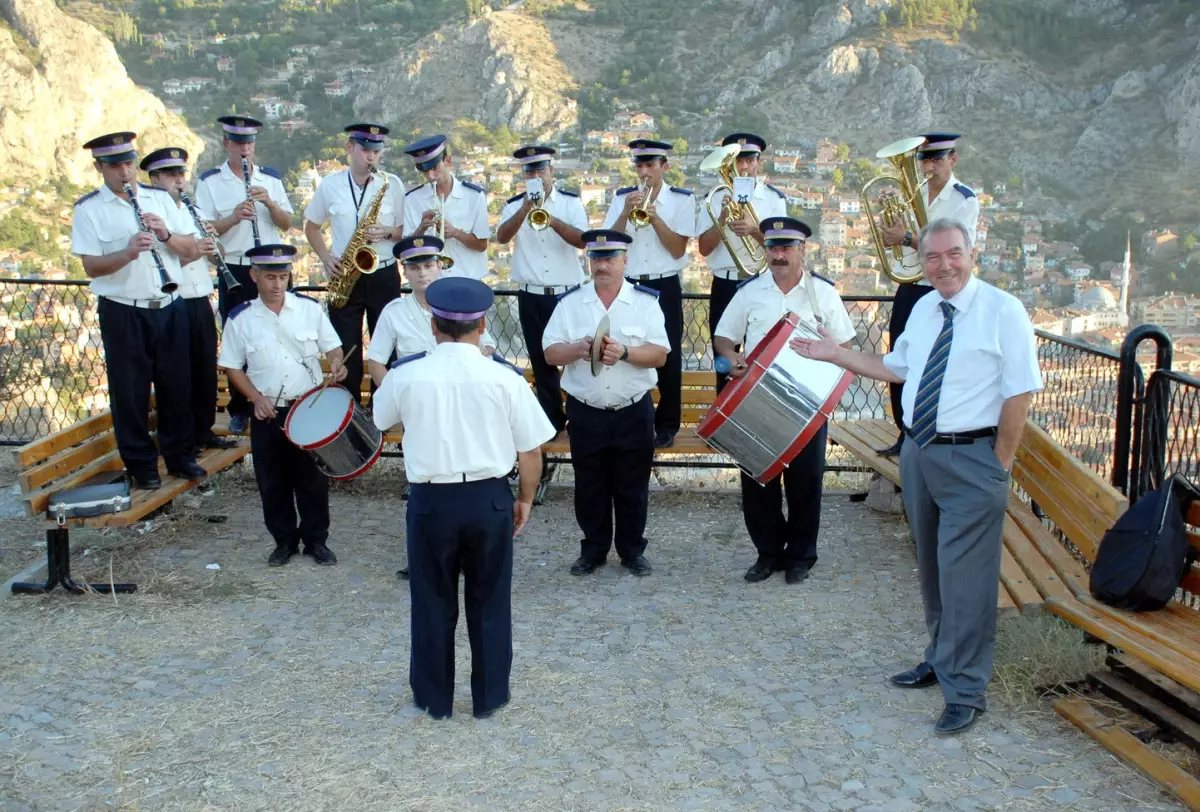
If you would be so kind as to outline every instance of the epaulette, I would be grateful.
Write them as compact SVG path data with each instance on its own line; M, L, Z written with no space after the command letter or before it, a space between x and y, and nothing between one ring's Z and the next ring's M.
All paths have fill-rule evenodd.
M580 289L582 285L576 285L569 288L565 291L561 293L556 295L556 301L562 300L563 298Z
M500 356L496 351L491 356L492 360L501 364L507 367L516 373L523 376L523 371L518 367Z
M505 203L511 203L524 198L526 193L522 192L509 198Z
M203 181L210 177L211 177L220 173L220 166L209 169L199 175L199 180Z
M639 186L630 186L617 189L615 193L617 195L622 195L630 193L639 189Z
M770 184L764 184L766 188L770 190L776 194L781 198L786 199L786 195L782 191Z
M812 275L815 278L824 282L832 286L836 286L835 282L819 274L813 272Z
M676 193L689 196L694 195L694 191L692 190L680 187L670 186L670 191Z
M742 281L737 284L736 289L740 289L751 282L759 278L762 274L760 273L753 275Z
M293 295L298 298L307 300L319 306L322 305L320 301L312 297L305 294L292 292Z
M640 284L634 283L634 289L641 292L649 294L657 298L659 297L661 292L653 288Z
M556 191L560 194L565 195L571 197L579 197L579 193L563 189L557 189Z
M99 194L99 188L82 196L75 201L73 205L77 206L83 202Z
M389 369L394 369L406 363L423 358L428 354L426 350L418 353L412 354L396 360L389 367Z
M486 190L483 188L477 185L467 181L460 181L460 184L465 187L476 191L480 193L486 194Z
M956 183L954 187L958 192L968 199L976 196L974 191L969 187L960 183Z
M227 319L232 319L249 308L252 302L244 302L231 310L228 315Z
M282 180L283 176L279 171L271 167L259 166L258 169L264 174L277 179Z
M421 189L425 188L429 183L425 183L420 185L409 190L405 195L406 197Z

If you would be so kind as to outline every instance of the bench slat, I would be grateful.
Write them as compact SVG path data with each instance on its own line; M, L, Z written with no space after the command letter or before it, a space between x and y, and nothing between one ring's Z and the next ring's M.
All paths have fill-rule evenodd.
M1016 604L1003 583L1000 582L997 595L997 601L998 617L1005 617L1020 614Z
M1064 449L1039 426L1029 421L1026 426L1021 445L1028 447L1043 465L1053 470L1066 482L1086 498L1086 502L1070 506L1092 513L1097 507L1103 515L1114 519L1124 513L1128 507L1128 499L1081 461Z
M1102 521L1093 514L1087 514L1085 497L1066 482L1051 468L1047 467L1022 444L1017 453L1017 463L1014 467L1014 475L1018 483L1054 522L1089 561L1094 560L1097 547L1104 531L1097 528ZM1086 515L1080 516L1075 512L1081 510Z
M69 450L56 455L45 462L21 472L17 478L23 493L28 493L51 483L56 479L69 474L87 463L116 449L115 433L109 430Z
M1045 560L1050 564L1061 580L1074 595L1086 595L1089 591L1089 576L1081 563L1072 557L1067 550L1037 518L1028 506L1023 504L1015 494L1010 494L1007 516L1019 526L1025 536Z
M32 491L25 495L24 504L28 516L37 516L44 513L47 508L51 493L74 487L94 475L105 472L123 470L124 465L117 451L114 450L98 458L55 482L51 486Z
M899 467L895 458L884 458L875 453L870 436L865 434L862 426L858 425L858 421L831 422L828 435L832 440L858 457L868 466L894 484L900 485Z
M1072 593L1054 568L1037 549L1010 513L1006 514L1004 522L1003 542L1015 561L1033 584L1043 599L1048 597L1071 598Z
M14 450L14 458L17 468L24 469L43 462L53 455L112 428L111 412L106 410Z
M1196 627L1186 621L1181 629L1176 629L1175 618L1165 611L1136 613L1113 608L1089 596L1082 596L1076 599L1081 605L1092 611L1123 625L1128 631L1166 647L1179 655L1196 663L1195 667L1200 671L1200 650L1188 642Z
M1035 586L1027 579L1024 571L1014 559L1007 547L1002 547L1000 577L1002 584L1002 588L1006 589L1011 596L1014 603L1022 613L1027 613L1040 611L1044 601Z

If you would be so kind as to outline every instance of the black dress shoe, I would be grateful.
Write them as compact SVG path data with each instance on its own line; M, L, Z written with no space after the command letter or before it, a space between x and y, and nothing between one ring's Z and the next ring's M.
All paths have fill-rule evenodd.
M792 585L800 583L808 579L810 573L811 567L807 565L797 565L785 569L785 580L787 584Z
M473 715L476 719L489 719L506 706L509 703L506 701L492 708L482 711L474 712Z
M397 577L404 580L409 580L409 570L407 566L401 568L397 570Z
M214 434L197 442L198 447L206 449L229 449L237 446L237 441L231 438L221 437Z
M268 559L268 566L277 567L286 565L291 557L296 554L297 550L287 547L277 545L271 554Z
M580 576L592 573L604 563L602 562L593 561L581 555L570 567L570 574L576 576Z
M155 490L161 487L161 479L157 472L153 473L141 474L131 474L136 488L144 490Z
M882 457L890 457L899 455L901 451L903 442L903 434L894 444L885 448L875 449L877 454Z
M654 447L659 448L667 448L673 446L674 443L675 433L663 430L655 432Z
M194 460L190 460L181 463L176 467L169 469L169 473L175 476L189 480L189 481L202 480L208 477L207 471Z
M952 735L966 731L974 725L982 711L972 706L951 703L946 705L944 710L934 729L935 733L941 735Z
M621 559L621 565L631 571L631 573L637 576L646 576L652 572L651 566L644 556L638 556L631 558Z
M938 680L933 668L927 662L923 662L914 668L894 675L890 678L890 682L897 687L910 688L925 688L937 684Z
M333 565L337 563L337 556L324 544L319 544L308 548L304 551L304 555L312 557L315 563L322 565Z
M775 570L774 565L759 559L748 569L744 575L744 580L751 583L755 583L763 581L769 578Z

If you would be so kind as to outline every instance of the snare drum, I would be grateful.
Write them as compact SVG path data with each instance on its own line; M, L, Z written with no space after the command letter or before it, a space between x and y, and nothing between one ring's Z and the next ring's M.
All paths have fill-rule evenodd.
M312 389L293 403L284 425L284 432L290 442L311 454L320 470L332 479L347 480L361 475L377 461L382 449L383 434L374 424L369 414L344 387L332 385L322 391L320 387Z
M715 449L729 455L749 475L762 484L778 476L825 424L853 379L852 374L833 364L802 357L788 347L788 342L796 335L809 336L795 313L789 313L770 330L746 359L748 370L744 376L729 381L695 432Z

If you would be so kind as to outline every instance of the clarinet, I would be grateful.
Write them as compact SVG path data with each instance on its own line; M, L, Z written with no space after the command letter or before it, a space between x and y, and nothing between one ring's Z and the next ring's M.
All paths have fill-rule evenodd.
M227 291L231 292L240 288L241 284L232 273L224 260L218 243L217 250L210 258L216 265L225 283ZM201 239L207 233L203 223L198 213L186 192L180 191L180 198L189 211L197 228L201 235Z
M156 249L152 247L150 253L156 266L161 282L161 291L166 294L173 293L180 285L170 279L161 257ZM126 182L123 187L135 214L140 232L149 232L150 230L145 223L143 215L131 185Z
M241 162L242 170L247 200L250 201L251 183L251 175L249 163L246 157L242 157ZM254 247L258 247L262 245L257 218L257 212L255 216L250 222L252 227Z

